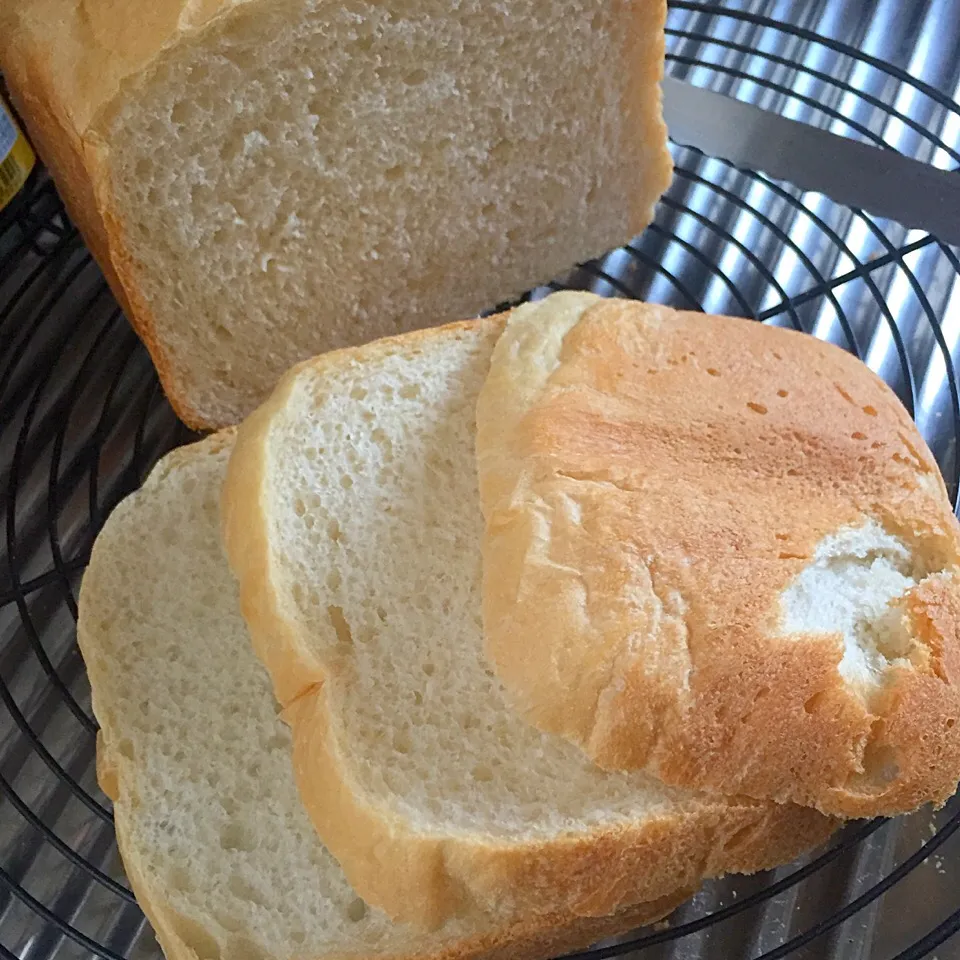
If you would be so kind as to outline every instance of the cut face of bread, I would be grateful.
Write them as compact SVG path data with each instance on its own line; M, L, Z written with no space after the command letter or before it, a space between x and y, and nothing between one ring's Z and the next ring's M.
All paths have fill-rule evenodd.
M103 788L112 797L120 850L138 901L149 917L168 960L343 960L347 958L532 958L552 956L655 919L669 911L690 892L674 891L661 901L594 921L557 915L547 924L452 921L430 935L396 924L357 897L332 856L321 845L299 801L291 764L289 731L278 717L267 674L253 654L239 610L236 588L219 545L219 492L233 436L224 433L170 455L154 470L143 489L117 508L98 538L80 595L79 640L90 674L95 712L100 723L98 771Z
M330 349L481 312L630 239L645 227L672 171L660 106L666 0L387 0L268 0L154 4L134 1L121 16L112 0L90 0L78 6L47 0L22 0L9 26L9 63L16 90L68 197L97 210L77 220L99 233L131 308L177 410L194 426L233 424L266 396L291 363ZM67 156L64 130L79 126L78 156ZM89 175L96 190L74 187Z
M639 303L565 293L514 311L499 342L478 405L478 453L484 517L484 621L488 660L525 716L540 728L567 736L605 769L643 769L675 785L798 802L846 816L889 815L950 797L960 775L960 534L935 462L895 394L854 357L810 337L749 322L674 311Z
M812 811L736 799L708 798L664 786L645 774L605 773L563 738L540 733L515 714L482 654L480 516L475 455L475 406L503 320L496 318L397 338L319 358L290 372L269 402L240 428L224 491L224 543L241 585L242 606L258 653L269 669L292 730L300 794L320 834L362 896L396 916L431 926L450 916L495 911L531 918L553 908L594 916L727 870L752 870L786 859L827 834L831 823Z

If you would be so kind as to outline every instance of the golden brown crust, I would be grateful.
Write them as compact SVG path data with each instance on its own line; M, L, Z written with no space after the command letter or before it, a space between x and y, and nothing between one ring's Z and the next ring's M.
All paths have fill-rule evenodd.
M959 531L933 458L896 396L855 358L812 337L736 319L709 317L626 301L580 298L580 322L551 319L550 306L502 337L478 406L478 447L484 515L484 610L487 651L508 688L535 725L574 739L604 768L646 769L675 785L807 804L843 817L891 814L950 797L960 775L960 689L957 685ZM871 520L907 544L926 572L947 570L910 591L906 607L914 640L909 660L886 669L880 690L852 687L838 670L843 650L839 634L783 634L780 596L810 562L825 536Z
M324 685L325 671L298 624L288 617L275 587L267 524L270 480L265 471L272 424L282 413L299 378L308 370L313 377L345 365L362 365L394 353L426 349L431 340L456 335L458 330L481 328L492 339L503 329L504 315L382 340L362 348L337 351L298 366L283 379L272 397L239 428L222 495L223 537L226 553L240 584L241 605L257 654L266 665L294 737L295 769L302 799L320 835L360 894L393 917L431 928L447 917L504 908L514 896L518 911L535 918L561 906L578 915L604 915L679 886L692 887L705 877L734 871L751 872L784 862L825 839L836 824L815 811L749 800L694 797L663 818L564 839L510 843L425 836L388 811L369 807L351 789L347 765L338 757Z
M837 824L812 809L747 800L695 797L659 818L546 841L508 842L415 834L403 819L366 805L351 788L332 733L329 707L322 684L297 699L283 713L293 732L294 769L304 805L320 835L361 897L381 907L393 918L434 930L450 916L477 916L512 906L518 916L526 915L532 925L561 905L578 917L601 917L659 896L663 890L696 886L704 879L733 872L750 873L785 863L827 839Z
M406 951L362 951L346 949L300 960L424 960L540 960L585 948L600 939L625 933L663 919L695 893L693 888L678 890L651 902L638 904L611 916L583 917L564 915L558 912L533 922L524 920L464 937L445 935L441 931L426 938L420 947ZM161 881L139 855L137 845L130 839L129 806L135 799L128 790L118 788L114 808L117 842L129 883L157 938L167 960L198 960L199 954L190 942L209 940L211 936L200 924L180 914L172 904ZM296 956L296 949L292 943L288 957ZM98 741L98 766L102 748ZM284 956L272 960L287 960Z
M538 924L524 921L461 938L433 934L420 947L406 951L362 951L347 949L297 960L543 960L587 947L601 939L625 933L653 923L668 915L694 894L689 888L605 917L570 917L557 913ZM199 960L199 952L190 945L189 940L210 937L197 923L179 914L155 880L153 871L137 857L136 846L128 840L126 803L123 797L114 808L117 841L126 874L138 902L155 933L167 960ZM297 956L292 943L289 958ZM285 956L271 960L289 960Z

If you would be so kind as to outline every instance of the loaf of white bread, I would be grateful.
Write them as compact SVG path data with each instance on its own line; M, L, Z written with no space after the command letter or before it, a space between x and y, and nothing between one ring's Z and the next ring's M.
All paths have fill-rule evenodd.
M233 424L263 399L289 365L322 351L481 312L629 239L645 227L672 171L660 109L666 0L459 0L397 0L351 3L286 0L0 0L0 69L73 217L154 359L167 394L182 418L194 428Z
M537 726L573 740L606 769L642 769L672 785L802 803L839 816L893 815L954 794L960 771L960 530L936 463L907 412L892 391L857 358L813 337L756 323L568 293L514 310L496 347L476 412L480 486L484 516L484 635L489 660L520 710Z

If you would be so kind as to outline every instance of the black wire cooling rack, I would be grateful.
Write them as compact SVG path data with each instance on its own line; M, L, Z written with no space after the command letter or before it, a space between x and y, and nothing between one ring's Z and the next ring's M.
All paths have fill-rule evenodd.
M0 225L0 501L5 529L0 552L0 960L39 960L95 956L113 960L156 958L159 951L126 883L116 850L109 803L96 786L94 765L96 726L75 634L77 588L96 532L113 506L141 482L159 455L194 436L172 416L147 357L67 217L52 184L41 174ZM956 375L960 335L960 257L933 237L675 145L676 176L651 228L633 243L555 284L756 318L830 339L857 354L893 386L934 451L956 505L960 475L960 403ZM668 73L808 123L954 171L959 164L960 0L695 3L676 0L668 19ZM851 825L823 851L773 873L711 883L666 923L580 955L583 960L630 953L649 959L827 957L837 960L960 958L960 826L960 800L935 813Z

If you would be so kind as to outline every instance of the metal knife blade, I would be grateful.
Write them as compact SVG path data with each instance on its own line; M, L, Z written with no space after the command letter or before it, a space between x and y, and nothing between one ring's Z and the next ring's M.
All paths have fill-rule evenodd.
M706 154L828 196L835 201L931 234L950 244L960 245L960 173L941 170L889 149L868 145L770 112L750 104L668 77L663 80L664 113L671 138L680 145L692 146Z

